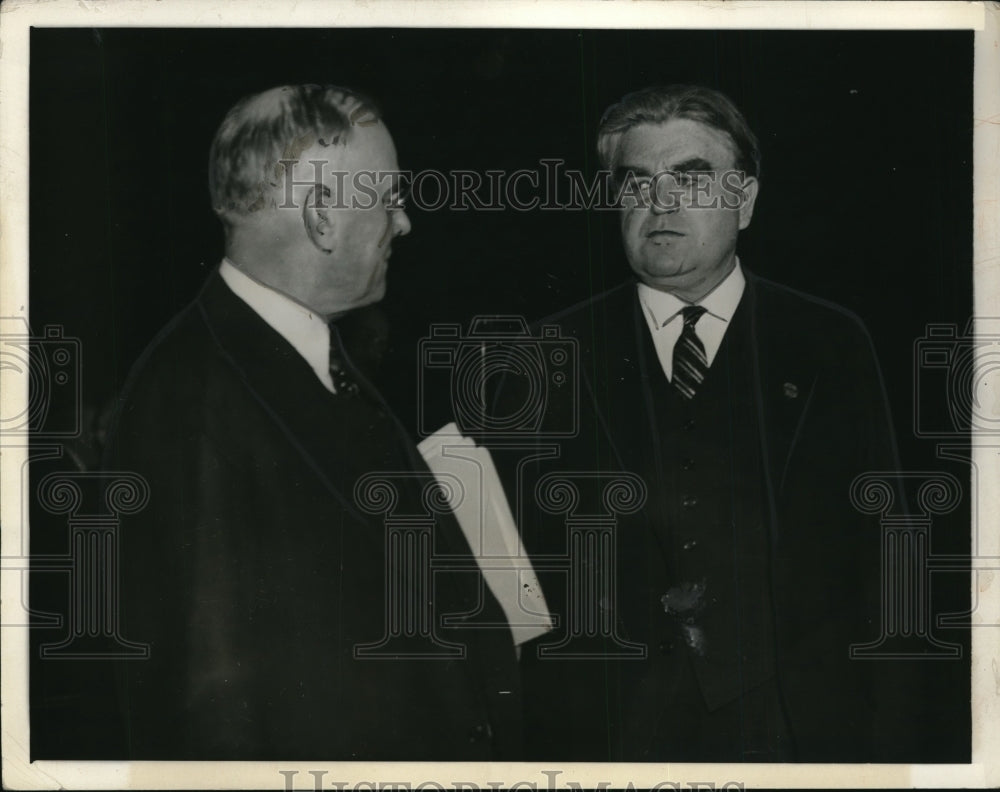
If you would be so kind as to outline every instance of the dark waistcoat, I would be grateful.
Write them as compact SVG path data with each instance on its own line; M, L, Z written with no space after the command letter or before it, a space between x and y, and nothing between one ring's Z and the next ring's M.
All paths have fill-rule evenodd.
M650 333L643 331L642 360L644 406L654 440L651 468L643 472L649 491L650 524L664 555L669 579L649 592L663 610L655 645L687 656L678 662L679 675L667 694L666 711L676 713L660 724L651 751L673 753L671 744L691 743L680 755L691 756L691 750L705 750L737 761L772 752L788 742L777 689L769 540L759 417L745 317L738 309L702 385L691 400L683 399L663 374Z

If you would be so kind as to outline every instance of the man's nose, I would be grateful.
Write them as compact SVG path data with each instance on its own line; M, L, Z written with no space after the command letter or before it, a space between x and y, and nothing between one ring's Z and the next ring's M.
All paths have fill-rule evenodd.
M678 212L682 207L682 193L677 187L671 184L665 184L663 185L658 185L658 189L650 191L650 209L652 213L656 215L671 214Z
M411 229L411 223L404 209L398 209L392 213L393 231L393 236L403 236L408 234Z
M687 201L688 191L682 183L671 173L662 173L654 177L649 186L648 194L651 212L656 215L673 214L683 208Z
M653 197L649 208L654 215L673 214L677 212L681 209L679 200L675 197L668 196L665 198L659 198Z

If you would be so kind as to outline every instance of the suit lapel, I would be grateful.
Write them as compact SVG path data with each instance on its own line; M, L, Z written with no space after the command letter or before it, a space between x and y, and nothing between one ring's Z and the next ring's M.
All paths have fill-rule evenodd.
M664 468L650 385L650 378L664 376L653 351L651 361L649 331L633 283L628 283L595 304L592 320L593 333L581 347L582 371L585 393L589 399L601 430L600 436L607 448L599 448L598 460L607 469L618 469L638 474L647 485L647 505L633 516L619 516L620 523L626 524L638 521L669 570L670 566L668 523L664 510ZM642 554L649 543L630 542L623 547L623 551L636 551L640 554L628 562L631 567L643 563Z
M197 300L198 307L223 356L238 374L252 396L272 419L306 464L313 470L333 496L352 517L366 525L370 522L356 508L351 498L343 491L333 463L338 432L334 396L325 389L309 366L286 340L229 290L216 270L208 279Z
M621 469L641 473L650 472L654 466L653 453L655 442L651 431L646 406L646 378L650 375L646 365L643 332L647 332L634 286L630 283L596 305L593 316L593 330L589 338L581 339L582 376L586 392L591 401L613 459Z
M779 306L775 305L757 277L747 272L747 290L744 296L748 308L744 327L732 329L747 333L760 419L763 423L764 454L770 477L770 484L774 498L780 497L787 468L803 426L808 419L809 408L819 378L813 354L798 343L798 337Z
M657 357L634 282L602 302L594 325L599 328L584 371L585 384L615 463L620 469L640 474L647 486L647 505L632 517L619 517L619 535L628 538L619 543L619 565L629 580L620 582L618 594L628 627L642 631L638 638L647 644L648 656L641 673L633 672L627 661L619 671L625 689L621 694L627 708L622 714L622 740L631 747L630 756L643 756L643 748L652 740L671 687L685 678L676 664L687 661L684 653L661 654L663 613L658 593L666 589L674 567L670 545L670 521L666 503L671 494L665 469L652 385L665 377Z
M592 404L612 459L622 469L641 473L651 487L663 479L654 412L648 398L651 379L663 375L651 343L644 316L633 285L628 283L592 305L589 328L576 328L581 342L581 372L586 394ZM794 328L790 328L783 313L756 276L747 271L747 288L723 342L733 354L748 356L751 367L752 398L758 417L763 452L769 475L769 490L773 499L780 497L783 481L796 444L809 415L809 407L819 378L812 355L798 343Z
M319 381L311 368L286 340L265 322L227 287L216 271L209 278L198 299L199 307L223 354L237 371L253 397L271 417L288 440L347 513L368 529L374 519L361 513L352 499L356 472L346 478L337 461L341 456L350 454L352 450L336 447L343 426L336 399ZM393 439L397 442L401 459L407 463L406 473L417 473L419 480L409 478L402 483L411 489L412 503L421 503L419 493L424 482L433 476L403 427L372 384L354 367L353 372L366 398L382 406L394 430ZM453 514L446 510L436 522L435 543L450 554L469 555L469 547ZM485 609L492 617L501 612L490 592L484 591ZM377 534L365 529L361 533L375 542ZM457 583L445 576L448 585L454 588Z

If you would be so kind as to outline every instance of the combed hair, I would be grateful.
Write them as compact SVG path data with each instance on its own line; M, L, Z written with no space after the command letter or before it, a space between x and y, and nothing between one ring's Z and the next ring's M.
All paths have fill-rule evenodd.
M761 156L758 141L745 119L732 101L721 92L707 87L692 85L670 85L648 87L629 94L605 111L599 126L597 145L602 168L613 170L617 165L617 149L622 135L632 128L641 124L660 124L676 118L697 121L727 134L733 143L736 152L737 166L749 176L759 177Z
M318 141L328 145L347 143L353 125L376 123L380 113L371 100L353 89L328 85L305 84L277 87L243 98L227 113L212 142L209 157L209 190L213 208L224 221L229 214L247 214L264 207L268 190L280 184L283 172L282 160L297 160L303 151Z

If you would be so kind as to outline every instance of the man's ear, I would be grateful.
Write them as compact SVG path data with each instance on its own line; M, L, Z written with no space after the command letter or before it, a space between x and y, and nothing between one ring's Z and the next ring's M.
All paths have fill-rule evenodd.
M742 198L739 208L739 229L742 230L749 226L752 216L756 198L758 194L759 184L757 177L746 177L743 182L742 193Z
M327 254L331 254L333 250L333 214L328 205L330 197L328 188L320 184L310 189L303 206L302 213L303 226L309 239L316 248Z

